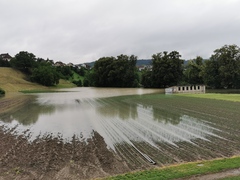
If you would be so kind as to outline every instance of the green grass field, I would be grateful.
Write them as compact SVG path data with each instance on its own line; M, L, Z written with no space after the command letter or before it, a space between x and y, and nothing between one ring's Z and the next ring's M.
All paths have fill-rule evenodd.
M73 76L68 80L72 81L76 80L75 81L81 80L83 83L84 78L85 77L81 76L75 72L73 70Z
M23 90L41 89L47 89L47 87L34 83L30 82L26 80L26 76L21 72L17 70L10 68L1 67L0 70L0 88L1 88L7 92L15 92Z
M200 162L200 161L177 165L170 166L142 171L133 172L125 174L107 178L108 179L124 179L128 180L133 179L158 179L165 180L181 178L188 178L188 177L222 172L231 169L240 168L240 156L230 158L218 159L209 160ZM231 110L229 109L237 109L232 111L234 117L229 116L229 119L227 117L225 118L229 120L228 122L236 122L238 118L237 114L236 114L238 110L237 107L240 101L240 94L229 94L209 93L204 94L180 94L168 95L167 99L162 96L156 97L159 95L148 95L154 97L150 99L149 103L162 102L166 105L168 104L167 102L171 101L176 98L177 98L179 102L173 101L172 105L178 107L183 107L190 111L191 109L195 110L197 109L192 107L192 103L195 103L198 108L199 105L199 112L204 113L210 107L204 107L205 98L208 103L206 104L210 103L211 110L211 114L215 114L215 110L217 116L225 117L223 114ZM240 179L240 177L227 177L222 180L231 180ZM192 114L196 114L194 110ZM191 102L190 105L186 102ZM201 98L198 100L195 98ZM226 102L220 102L224 100ZM187 98L185 102L185 97ZM157 105L160 106L160 104ZM203 106L200 105L203 104Z
M228 94L212 93L207 93L205 94L175 94L178 96L196 97L197 98L205 98L209 99L224 100L231 101L240 102L240 94Z
M233 176L229 177L220 179L221 180L240 180L240 177L238 176Z
M200 161L196 162L177 165L170 166L161 168L157 168L149 170L142 171L129 173L112 177L107 178L105 179L112 180L159 180L157 179L164 180L168 180L180 178L186 178L195 175L200 175L219 172L240 167L240 157L232 157L230 158L218 159L207 161ZM240 177L230 177L224 179L230 179L236 179Z
M32 90L39 91L51 91L52 88L69 88L76 87L74 84L69 81L64 80L60 79L59 84L53 87L49 87L43 86L39 84L30 82L26 80L27 77L21 72L12 68L0 67L0 88L1 88L7 92L29 91L34 91Z

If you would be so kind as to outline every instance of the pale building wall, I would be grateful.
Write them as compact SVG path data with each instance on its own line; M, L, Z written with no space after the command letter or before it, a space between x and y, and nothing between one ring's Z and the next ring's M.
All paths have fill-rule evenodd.
M194 86L176 86L170 87L165 89L165 93L205 93L205 85L196 85Z

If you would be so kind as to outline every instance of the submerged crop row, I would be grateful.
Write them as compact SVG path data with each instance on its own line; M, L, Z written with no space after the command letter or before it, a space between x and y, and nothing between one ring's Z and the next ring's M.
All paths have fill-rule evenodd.
M109 151L113 152L122 163L122 166L129 170L136 170L145 169L156 166L163 166L199 160L207 160L222 157L230 157L239 153L240 143L240 102L235 102L191 97L185 96L158 94L134 95L107 97L84 97L82 93L72 93L62 92L60 93L45 93L37 96L35 100L19 110L6 114L0 116L1 124L10 128L16 127L12 133L23 133L27 128L31 134L31 141L42 136L40 135L50 134L54 137L60 134L62 139L70 139L71 142L73 135L79 135L82 141L88 142L88 139L94 138L91 132L97 132L104 140ZM99 153L105 155L99 148ZM18 121L18 126L15 126Z

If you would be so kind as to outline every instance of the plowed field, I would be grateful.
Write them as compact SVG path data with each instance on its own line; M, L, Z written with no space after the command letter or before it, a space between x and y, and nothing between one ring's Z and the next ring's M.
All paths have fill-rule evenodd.
M0 177L10 178L17 177L24 179L32 178L43 179L49 178L62 179L86 179L105 176L170 164L222 157L227 157L239 154L240 144L240 102L236 102L180 96L159 94L147 94L104 97L86 97L77 93L58 93L49 95L37 95L32 102L28 103L19 110L11 113L1 114L0 119L1 124L0 137Z

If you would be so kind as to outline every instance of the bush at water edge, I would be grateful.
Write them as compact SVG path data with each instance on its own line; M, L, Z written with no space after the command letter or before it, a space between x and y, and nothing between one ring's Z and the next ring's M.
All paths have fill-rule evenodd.
M4 90L0 88L0 95L4 95L5 93L5 91Z

